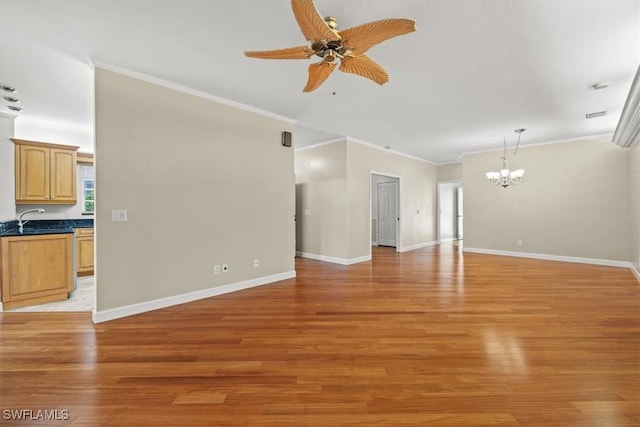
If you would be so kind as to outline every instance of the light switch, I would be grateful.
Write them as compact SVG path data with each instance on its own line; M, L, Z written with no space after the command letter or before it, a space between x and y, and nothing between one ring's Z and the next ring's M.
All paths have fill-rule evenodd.
M112 222L123 222L127 221L127 210L112 210Z
M310 211L309 209L305 209L304 211L304 215L306 216L310 215Z

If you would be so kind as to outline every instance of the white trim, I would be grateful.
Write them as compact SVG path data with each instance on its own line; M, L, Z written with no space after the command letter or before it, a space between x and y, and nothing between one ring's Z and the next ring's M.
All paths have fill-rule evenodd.
M630 270L631 268L631 271L639 282L640 282L640 270L636 264L631 263Z
M320 261L333 263L343 265L350 265L363 262L371 261L371 255L348 259L315 254L297 251L296 250L296 255L303 258L306 258Z
M167 88L225 105L267 117L283 121L288 123L295 124L297 120L254 107L235 101L220 97L198 90L152 76L115 65L111 64L93 61L95 67L114 72L130 77L141 80Z
M431 161L425 159L400 152L396 151L392 149L386 149L383 147L371 143L347 136L348 137L341 137L323 142L308 146L295 149L296 152L315 148L340 142L351 142L362 145L389 153L419 161L427 163L434 166L437 166L437 164ZM461 163L461 161L457 161L453 163Z
M143 302L101 311L94 310L93 315L93 322L98 323L142 313L211 297L242 290L267 284L296 277L296 271L291 271L283 273L267 276L235 283L187 293Z
M350 137L346 137L347 142L352 142L382 151L404 157L423 162L427 163L436 167L436 163L422 158L396 151L392 149L387 149L383 147L364 141Z
M605 140L609 139L613 135L610 133L606 133L604 134L588 135L580 137L542 142L537 143L523 144L521 141L519 148L520 150L528 148L540 147L541 146L569 143L587 140L594 140L601 139ZM462 156L495 152L503 152L503 149L493 148L494 149L489 149L473 151L469 151L461 153Z
M3 312L3 304L4 303L0 302L0 312Z
M441 222L442 217L441 212L441 204L442 206L441 198L442 192L441 188L441 184L459 184L458 188L463 188L463 183L461 179L456 180L445 180L436 182L436 216L437 214L436 223L436 233L437 243L445 242L449 241L458 240L458 239L454 237L449 239L441 239ZM454 197L456 201L456 209L457 207L457 194L455 194Z
M457 164L461 164L463 163L462 160L458 160L454 161L451 161L439 163L435 163L436 166L444 166Z
M18 116L19 115L7 113L5 112L0 112L0 117L11 119L13 119L15 120Z
M405 247L404 247L399 251L402 253L411 251L419 249L426 247L437 245L439 243L436 241L429 241L431 242L426 242L409 246Z
M464 247L462 252L471 252L485 254L505 256L528 258L545 260L577 263L599 265L616 267L631 268L632 264L626 261L621 261L601 259L554 255L520 252L505 251L499 250L476 248Z
M329 140L311 145L298 148L294 148L294 152L299 152L316 148L341 142L346 142L346 138L344 137L340 137L342 138L338 138Z
M618 123L611 141L617 145L624 148L629 148L639 143L640 139L640 67L638 67L632 83L624 106Z

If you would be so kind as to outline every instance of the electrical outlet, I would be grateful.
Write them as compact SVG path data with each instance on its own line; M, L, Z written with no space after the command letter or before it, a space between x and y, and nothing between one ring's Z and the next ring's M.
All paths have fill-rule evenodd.
M254 259L253 264L254 268L258 268L259 266L259 259Z
M519 246L523 245L523 241L519 239L518 239L516 243L517 243L518 247Z
M223 273L227 273L229 270L229 269L227 264L223 264L222 267L222 271Z
M216 275L220 274L220 265L215 265L214 268L214 275Z

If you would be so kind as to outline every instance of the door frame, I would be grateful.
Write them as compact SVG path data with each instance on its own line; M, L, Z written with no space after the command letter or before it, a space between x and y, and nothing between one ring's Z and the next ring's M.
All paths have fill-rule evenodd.
M442 203L441 198L443 190L442 184L460 184L460 187L463 187L463 180L446 180L437 182L436 208L437 224L436 235L438 244L442 244L441 225L441 209ZM464 216L463 219L464 222Z
M372 209L372 181L373 175L378 175L397 179L398 186L397 199L397 207L398 219L396 222L396 253L402 252L401 226L402 218L401 204L402 190L402 177L391 173L373 170L370 170L369 179L369 211L368 226L369 230L368 235L369 257L371 258L372 254L372 233L371 229Z

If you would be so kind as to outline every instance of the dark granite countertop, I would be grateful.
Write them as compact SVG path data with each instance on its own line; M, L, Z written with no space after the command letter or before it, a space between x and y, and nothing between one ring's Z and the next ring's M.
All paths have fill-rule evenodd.
M30 220L24 225L24 229L22 233L18 233L17 220L0 222L0 237L28 236L32 235L53 234L62 234L73 233L76 228L93 228L93 219L65 219L61 220Z

